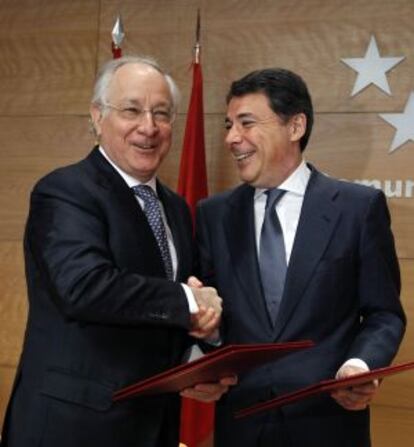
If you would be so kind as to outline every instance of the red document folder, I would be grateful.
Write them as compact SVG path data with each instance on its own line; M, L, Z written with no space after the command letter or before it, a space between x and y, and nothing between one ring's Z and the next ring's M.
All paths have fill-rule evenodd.
M375 369L368 372L340 379L325 380L313 385L305 387L293 392L284 394L280 396L267 401L256 404L246 408L242 409L235 413L235 419L241 418L292 403L320 393L330 392L341 388L345 388L369 382L376 379L380 379L409 370L414 369L414 362L410 362L392 366Z
M194 361L178 366L117 391L113 395L113 400L118 401L129 397L175 392L179 392L185 388L201 383L216 382L221 378L240 374L268 362L272 362L285 355L301 349L312 347L314 343L309 340L281 343L229 345L213 351Z

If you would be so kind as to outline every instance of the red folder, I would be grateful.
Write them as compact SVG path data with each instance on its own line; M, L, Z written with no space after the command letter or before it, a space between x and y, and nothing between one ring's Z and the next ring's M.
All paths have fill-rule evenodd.
M308 397L322 393L329 392L339 389L370 382L376 379L380 379L409 370L414 369L414 362L400 364L376 369L363 373L340 379L325 380L313 385L305 387L293 392L287 393L273 399L250 406L240 410L235 413L235 418L237 419L292 403L299 401Z
M179 392L184 389L200 383L218 382L221 378L240 374L268 362L272 362L285 355L301 349L312 347L314 343L309 340L280 343L228 345L205 355L199 359L173 368L117 391L113 395L113 401L118 401L129 397L175 392Z

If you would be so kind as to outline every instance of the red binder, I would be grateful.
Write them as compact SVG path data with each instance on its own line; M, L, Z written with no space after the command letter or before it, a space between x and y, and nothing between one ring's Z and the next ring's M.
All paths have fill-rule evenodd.
M224 377L237 375L259 366L265 363L274 361L288 354L301 349L312 347L314 343L308 340L281 343L251 344L230 345L220 348L194 361L178 366L117 391L113 395L113 402L136 396L150 395L174 392L179 392L185 388L194 386L199 383L217 382Z
M414 362L410 362L392 366L375 369L367 372L340 379L325 380L313 385L305 387L293 392L284 394L273 399L250 406L240 410L235 413L235 418L237 419L292 403L299 401L308 397L322 393L329 392L342 388L358 385L372 381L376 379L380 379L409 370L414 369Z

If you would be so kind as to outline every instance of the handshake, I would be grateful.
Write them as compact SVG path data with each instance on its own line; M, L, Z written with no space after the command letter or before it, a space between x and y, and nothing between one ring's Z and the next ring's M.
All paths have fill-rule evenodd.
M219 326L221 320L222 308L222 299L218 296L216 288L210 287L204 287L201 281L194 277L190 277L187 284L191 289L199 309L198 312L191 315L192 321L190 335L196 338L207 340L211 343L220 341ZM212 383L199 383L192 387L182 390L180 394L183 397L193 399L204 402L211 402L219 400L222 395L228 391L229 387L237 384L237 377L233 376L221 378L218 382Z
M193 276L188 279L187 284L191 289L199 309L197 313L191 315L192 324L190 334L192 336L199 339L208 339L211 341L219 340L219 332L218 328L221 320L222 308L222 299L218 296L216 288L210 287L204 287L200 280Z

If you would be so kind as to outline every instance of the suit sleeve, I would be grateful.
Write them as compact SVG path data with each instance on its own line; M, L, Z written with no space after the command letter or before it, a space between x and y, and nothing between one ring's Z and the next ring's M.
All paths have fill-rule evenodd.
M36 267L36 272L29 275L31 281L37 281L43 288L45 283L46 295L51 296L60 312L67 318L79 321L103 324L131 325L152 324L177 327L188 329L190 325L190 318L187 301L181 285L155 276L145 276L136 271L118 265L114 258L114 254L109 245L106 217L95 203L96 199L85 190L81 195L72 180L70 187L57 176L51 180L41 182L32 193L31 206L26 230L25 245L26 255L32 258Z
M380 367L390 363L395 355L404 334L406 321L405 315L400 302L400 272L392 234L390 226L390 217L385 198L382 192L377 190L370 203L364 220L360 239L358 288L361 311L361 328L351 347L348 358L356 357L362 359L372 368Z

